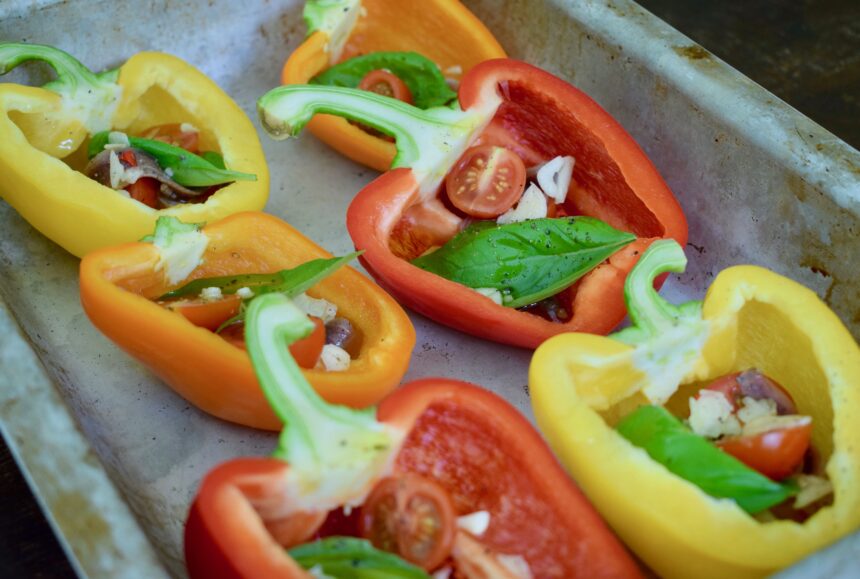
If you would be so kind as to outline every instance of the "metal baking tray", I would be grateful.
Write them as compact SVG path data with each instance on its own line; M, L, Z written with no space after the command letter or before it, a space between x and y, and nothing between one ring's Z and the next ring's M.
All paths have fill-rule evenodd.
M474 0L467 2L512 55L543 67L583 88L624 125L650 156L682 203L690 222L689 270L666 285L671 298L701 297L717 271L735 263L759 263L814 288L858 336L860 332L860 235L860 154L629 0ZM90 576L184 576L180 534L188 505L203 474L218 462L239 455L263 455L274 447L273 435L227 424L197 411L95 330L81 310L77 287L78 261L35 231L6 204L0 201L0 427L78 573ZM116 65L141 50L164 50L184 58L212 77L255 119L255 99L278 84L281 64L304 36L300 1L232 0L138 0L131 11L126 3L103 0L3 0L0 4L0 40L49 43L67 50L95 69ZM352 249L343 221L352 196L376 174L346 160L307 134L297 141L277 142L262 138L273 181L267 211L285 219L332 252L340 255ZM531 418L526 383L530 353L461 335L413 313L418 339L407 379L433 375L449 376L476 382L501 394ZM787 572L786 576L847 576L857 568L860 533ZM36 83L47 78L39 66L16 72L8 80Z

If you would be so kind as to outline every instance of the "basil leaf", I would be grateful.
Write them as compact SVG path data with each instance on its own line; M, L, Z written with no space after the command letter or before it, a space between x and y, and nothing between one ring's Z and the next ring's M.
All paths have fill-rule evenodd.
M169 175L172 180L181 185L188 187L204 187L239 181L256 181L256 175L221 168L202 157L193 154L181 148L161 141L136 137L128 137L130 146L145 152L152 156L163 170L170 171ZM88 155L92 157L100 153L108 142L109 132L103 131L92 136L88 149Z
M247 287L253 290L255 295L260 295L277 292L293 297L309 289L361 254L361 252L354 252L344 256L311 260L296 267L269 274L242 274L196 279L179 288L163 294L157 300L166 300L199 295L204 288L217 287L221 289L222 294L233 294L243 287Z
M214 166L220 169L226 169L223 157L221 154L214 151L206 151L201 153L201 157L212 164Z
M599 220L586 217L570 218L545 218L501 225L491 221L474 222L438 250L411 261L416 266L473 289L494 288L503 294L506 306L515 308L534 303L559 292L586 274L617 251L636 239L635 235L617 230Z
M712 497L733 499L742 509L751 514L755 514L780 503L798 492L796 486L774 482L718 448L706 439L690 431L683 423L664 408L655 406L642 406L622 420L616 427L619 434L636 446L642 448L656 461L664 466L672 473L694 484Z
M350 537L330 537L321 540L297 546L288 551L289 555L301 566L305 569L315 568L326 576L341 579L427 579L431 578L424 570L407 562L396 555L376 549L369 541Z
M458 96L448 85L437 64L416 52L374 52L347 60L333 66L310 80L309 84L357 88L361 80L370 72L374 70L383 69L393 73L407 85L412 95L414 106L424 109L448 104Z

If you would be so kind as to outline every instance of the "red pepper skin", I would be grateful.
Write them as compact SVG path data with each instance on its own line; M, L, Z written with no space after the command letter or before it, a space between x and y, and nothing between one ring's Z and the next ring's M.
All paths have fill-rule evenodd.
M460 84L459 99L464 110L476 108L497 90L504 100L492 122L478 142L507 144L516 143L514 150L528 151L528 157L548 159L562 154L575 156L574 178L578 185L571 187L565 207L566 213L594 216L621 230L633 232L641 238L584 277L578 284L573 306L573 316L567 323L554 323L534 315L499 306L470 289L420 269L395 256L388 247L392 231L407 208L418 202L418 185L410 169L391 170L365 187L348 207L347 226L356 248L365 251L360 260L381 286L408 307L443 324L483 338L533 349L551 336L567 332L608 333L626 316L622 285L641 252L656 238L674 238L683 246L687 239L687 223L679 204L649 159L618 123L586 94L548 73L523 62L501 58L479 64L467 73Z
M490 512L490 526L480 540L498 552L524 555L535 577L642 577L638 567L554 458L542 438L517 410L496 395L481 388L458 381L434 378L409 383L384 400L377 411L379 420L410 430L395 463L395 472L415 472L431 477L449 492L458 516L483 509ZM283 547L295 544L285 537L310 537L321 523L310 515L294 520L264 521L263 508L273 512L290 497L278 496L288 465L275 459L238 459L217 467L205 479L190 512L185 531L185 551L190 577L222 578L255 577L307 577L289 557ZM277 540L266 528L276 528Z

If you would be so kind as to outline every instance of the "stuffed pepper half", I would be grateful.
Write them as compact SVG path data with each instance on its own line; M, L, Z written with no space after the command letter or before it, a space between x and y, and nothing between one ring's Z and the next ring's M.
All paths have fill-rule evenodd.
M275 139L295 135L317 111L357 120L394 136L399 151L391 170L363 189L348 208L347 227L365 267L400 302L441 323L488 339L533 348L552 335L572 331L608 333L624 318L623 282L638 255L654 238L671 238L685 244L688 229L681 208L650 161L623 128L583 92L539 69L514 60L495 60L482 63L465 75L459 89L459 107L422 110L393 99L353 89L312 85L274 88L258 102L263 125Z
M309 37L289 58L283 68L282 84L315 84L363 89L394 97L423 109L447 105L456 100L456 87L463 74L482 61L506 56L504 51L486 27L457 0L426 0L418 3L399 0L307 0L304 15ZM328 115L318 115L309 124L309 129L320 139L349 158L380 171L388 170L397 152L390 138L370 126Z
M244 324L247 303L252 297L270 293L290 296L312 322L316 330L291 348L312 386L327 400L359 408L376 403L398 385L407 368L416 336L410 321L398 304L364 276L344 266L355 255L334 258L284 222L262 213L243 213L204 228L163 217L149 241L108 248L87 255L81 262L80 282L82 303L93 324L133 357L137 358L192 404L220 418L256 428L276 430L281 427L260 390L245 349Z
M0 75L26 61L44 61L56 72L57 78L40 88L0 83L0 195L37 229L77 257L98 248L138 239L152 231L158 216L167 215L189 222L211 222L239 211L262 209L268 196L268 170L254 127L240 108L206 76L174 56L155 53L138 53L117 69L96 75L64 51L43 45L0 43Z
M185 556L191 578L324 577L471 577L517 578L640 577L639 569L558 464L538 434L516 410L495 395L473 385L446 379L428 379L408 384L384 400L378 408L355 410L325 403L306 382L286 345L314 331L301 309L281 294L254 298L248 309L246 335L251 359L264 392L285 426L273 458L240 459L225 463L207 475L192 506L185 529Z
M687 261L679 245L661 240L650 247L628 278L626 291L632 326L607 338L581 334L557 336L537 349L530 368L531 395L538 424L566 467L625 542L662 577L764 577L860 527L860 350L846 328L813 292L765 269L751 266L732 267L718 274L704 301L673 306L661 299L653 288L654 278L669 271L682 272Z

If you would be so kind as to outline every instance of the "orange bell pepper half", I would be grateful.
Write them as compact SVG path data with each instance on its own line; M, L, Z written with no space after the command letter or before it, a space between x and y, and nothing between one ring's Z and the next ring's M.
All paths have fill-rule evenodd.
M381 51L414 51L434 61L448 78L459 81L462 75L482 61L505 56L505 52L489 30L459 0L424 0L420 2L397 0L363 0L359 2L341 2L360 12L347 38L333 41L329 30L309 28L309 36L291 55L283 67L282 84L303 84L333 64L360 55ZM339 117L319 114L307 125L315 136L348 158L379 171L385 171L390 167L396 153L394 143L369 133Z
M261 392L246 352L209 330L194 325L182 315L168 310L152 300L180 284L167 282L167 269L159 268L160 252L153 244L137 242L91 252L80 263L81 304L94 325L130 355L142 362L180 395L202 410L225 420L257 428L275 430L282 427ZM343 373L310 368L302 371L316 390L328 401L359 408L376 403L397 386L406 371L415 339L414 329L400 306L366 277L345 266L317 284L308 293L336 304L339 315L348 319L361 337L360 351ZM240 213L201 229L209 241L199 265L183 281L243 273L272 273L330 255L283 221L262 213Z
M414 382L396 391L375 408L357 411L324 403L306 382L284 345L312 331L303 313L283 295L266 295L254 298L248 309L246 333L251 358L262 388L285 425L272 459L237 459L219 466L206 477L192 506L185 530L185 556L191 578L311 577L284 550L313 538L313 534L351 535L347 521L339 520L339 506L362 508L361 519L379 516L379 522L411 516L395 505L372 511L371 498L380 481L410 473L432 482L449 501L456 517L484 510L487 520L486 528L473 532L480 551L522 557L534 577L641 577L636 564L559 465L538 433L515 408L493 393L466 383L437 377ZM469 540L465 532L452 530L457 536L448 548L458 566L458 542ZM395 532L399 538L425 531L404 523ZM420 524L434 525L432 511L415 507L422 517ZM441 548L433 538L421 543L428 548ZM427 563L425 568L431 571L441 563ZM384 518L391 509L397 509L390 519ZM440 561L448 558L443 546ZM370 526L371 538L379 527Z

